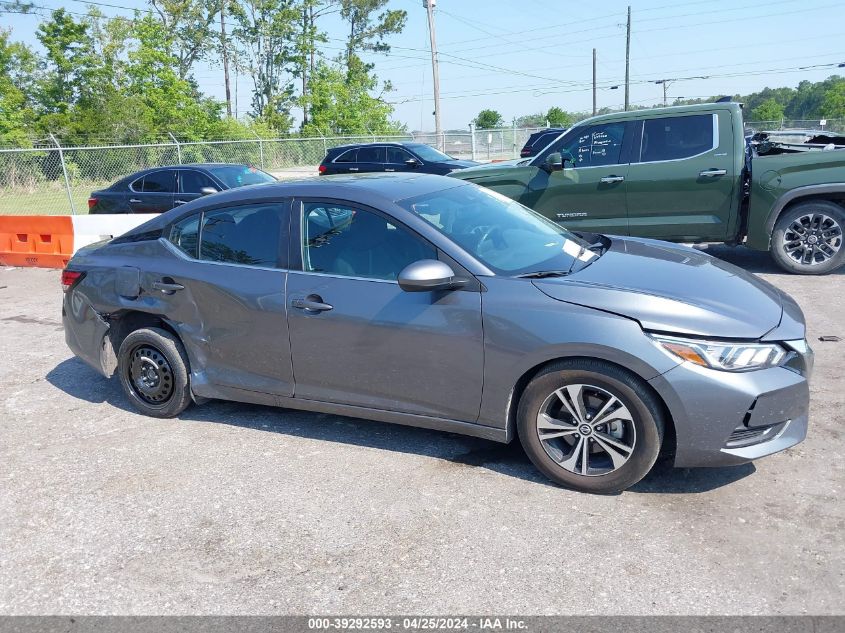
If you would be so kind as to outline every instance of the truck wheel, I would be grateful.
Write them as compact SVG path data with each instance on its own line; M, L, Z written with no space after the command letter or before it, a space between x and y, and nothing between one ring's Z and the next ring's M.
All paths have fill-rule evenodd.
M845 247L843 247L843 232L845 228L845 208L835 203L822 200L815 200L798 204L784 212L778 219L775 225L772 237L771 253L778 266L790 272L800 274L824 274L832 271L845 263Z
M538 470L557 483L576 490L593 493L606 494L622 491L640 481L650 470L657 458L661 447L664 427L662 409L655 397L641 380L618 367L600 361L574 359L555 363L539 374L529 383L520 399L517 418L519 439L527 454Z

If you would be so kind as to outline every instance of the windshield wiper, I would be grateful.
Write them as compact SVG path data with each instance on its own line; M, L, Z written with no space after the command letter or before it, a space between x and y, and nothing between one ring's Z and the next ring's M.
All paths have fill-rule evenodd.
M520 274L515 276L517 278L542 278L564 276L568 275L570 271L554 270L549 270L545 271L538 271Z

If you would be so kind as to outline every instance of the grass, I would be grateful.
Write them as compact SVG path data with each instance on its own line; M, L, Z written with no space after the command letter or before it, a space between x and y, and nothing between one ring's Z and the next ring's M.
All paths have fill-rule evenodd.
M70 205L66 191L62 188L57 188L45 183L44 188L32 189L0 189L0 215L71 215ZM88 214L87 200L91 192L102 186L98 184L85 184L72 187L72 195L76 214Z

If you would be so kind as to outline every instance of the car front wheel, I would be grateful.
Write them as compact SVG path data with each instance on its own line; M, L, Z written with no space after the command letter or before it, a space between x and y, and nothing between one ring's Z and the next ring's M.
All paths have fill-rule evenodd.
M771 250L773 258L780 267L790 272L801 274L824 274L832 271L845 264L845 245L843 245L843 231L845 231L845 208L835 203L821 200L802 202L789 209L778 218L773 231Z
M612 364L590 360L573 360L556 363L543 371L530 382L520 400L518 415L518 428L520 440L530 459L540 471L556 483L580 491L604 494L619 492L637 483L650 471L660 452L664 426L661 406L646 385L636 377Z
M120 346L118 357L118 372L123 389L135 408L146 415L163 418L173 417L185 410L191 401L189 383L188 360L180 341L168 331L158 328L143 328L130 333Z

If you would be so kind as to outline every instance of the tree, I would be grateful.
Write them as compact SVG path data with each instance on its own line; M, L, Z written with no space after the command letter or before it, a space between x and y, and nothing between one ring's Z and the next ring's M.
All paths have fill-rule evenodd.
M779 102L774 98L769 98L757 105L751 112L751 119L757 121L780 121L784 116L785 108L783 104Z
M396 126L389 121L393 106L370 94L377 86L377 80L368 71L365 64L354 58L351 69L345 68L340 61L332 62L319 61L311 77L309 93L303 98L304 106L310 111L310 119L303 129L305 133L328 134L349 134L390 133L394 131Z
M315 72L316 62L317 44L327 42L327 34L319 29L317 25L317 20L322 17L337 10L337 0L299 0L299 5L297 11L302 15L299 19L299 29L295 46L295 55L296 73L301 81L301 103L304 104L309 88L309 76ZM308 108L303 105L303 115L302 126L307 125L309 118Z
M490 109L484 109L478 114L474 120L474 122L479 129L489 129L499 127L503 124L503 116L497 111Z
M545 127L547 119L545 113L540 112L535 114L521 116L516 119L516 123L517 127Z
M567 112L560 108L555 106L550 108L546 114L546 118L550 126L554 127L567 128L572 125L572 117Z
M92 71L98 64L93 42L87 24L77 21L63 9L57 9L51 13L50 19L40 24L35 35L46 50L46 72L40 82L40 105L44 111L64 113L87 91L96 89L88 79Z
M845 78L835 77L830 87L825 91L821 109L820 115L827 118L845 119Z
M389 0L340 0L340 17L348 23L349 30L346 43L346 58L347 70L351 72L353 58L358 57L362 51L383 52L389 52L390 46L383 40L386 36L399 33L403 30L407 19L407 11L391 9L374 15L387 5ZM371 70L373 65L367 65L367 70Z
M209 50L213 50L212 41L216 36L212 29L215 18L221 12L222 0L149 0L152 6L166 31L171 35L170 40L171 52L177 63L177 72L180 79L186 79L195 63L207 56Z
M23 44L9 41L10 31L0 28L0 143L21 146L29 145L28 130L36 116L33 106L32 96L34 89L36 62L34 53Z

